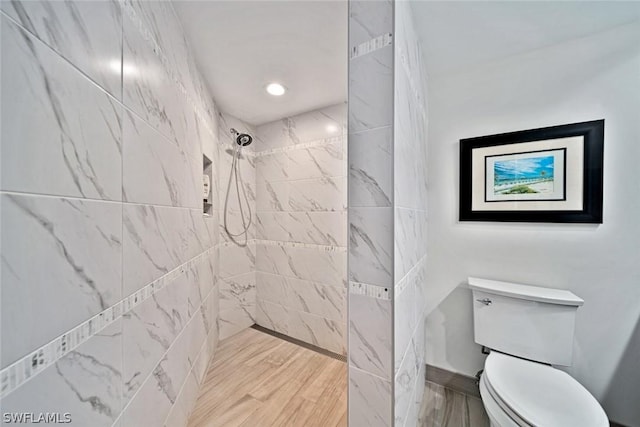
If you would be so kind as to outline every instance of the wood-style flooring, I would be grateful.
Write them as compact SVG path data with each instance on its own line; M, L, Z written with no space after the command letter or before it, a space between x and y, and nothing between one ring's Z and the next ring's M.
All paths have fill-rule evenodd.
M268 427L272 426L311 427L347 427L347 367L345 363L253 329L247 329L221 342L209 367L197 401L188 423L188 427Z
M460 393L455 391L427 381L418 424L421 427L489 427L490 423L481 400L475 397Z

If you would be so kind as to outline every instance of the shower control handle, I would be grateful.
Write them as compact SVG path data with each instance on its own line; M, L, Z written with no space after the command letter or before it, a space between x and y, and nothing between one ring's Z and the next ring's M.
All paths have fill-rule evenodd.
M491 305L492 303L492 302L489 298L486 298L482 299L477 299L477 301L487 306Z

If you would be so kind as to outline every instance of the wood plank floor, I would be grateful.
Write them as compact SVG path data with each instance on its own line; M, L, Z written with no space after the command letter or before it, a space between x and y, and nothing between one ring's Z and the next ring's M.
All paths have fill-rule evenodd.
M188 423L188 427L268 427L272 426L311 427L347 427L347 368L345 363L253 329L248 329L221 342L207 373L194 409Z
M427 382L420 412L418 426L423 427L489 427L490 423L481 400L471 396L463 394L433 383Z

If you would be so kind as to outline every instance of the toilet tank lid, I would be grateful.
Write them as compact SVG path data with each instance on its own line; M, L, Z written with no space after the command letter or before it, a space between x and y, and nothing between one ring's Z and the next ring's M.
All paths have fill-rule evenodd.
M583 306L584 300L569 291L528 285L519 284L472 277L468 277L468 283L471 289L504 296L533 301L543 302L553 304L576 306Z

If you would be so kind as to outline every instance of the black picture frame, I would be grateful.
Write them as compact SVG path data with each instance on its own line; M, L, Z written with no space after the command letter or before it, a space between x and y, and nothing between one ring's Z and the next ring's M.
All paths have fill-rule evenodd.
M553 223L603 223L603 165L604 143L604 120L597 120L464 139L460 139L459 221L479 221ZM567 151L564 152L564 166L561 171L566 175L554 191L558 193L553 200L539 198L515 200L488 200L486 186L493 181L493 197L504 197L496 191L499 185L497 166L490 172L487 157L525 156L536 151L509 150L510 146L517 147L517 144L532 142L552 144L557 140L570 137L582 137L582 162L573 161L573 182L578 180L577 176L582 175L582 192L576 191L575 204L581 204L581 209L561 210L567 196ZM474 209L474 200L480 197L478 191L482 191L486 204ZM486 181L480 183L477 177L479 172L473 170L474 158L477 170L481 168ZM487 147L505 151L497 155L481 155L488 151ZM494 179L490 182L486 172L495 173ZM551 158L550 152L561 148L543 150L547 152L547 158ZM495 206L502 205L501 209L487 207L492 206L490 202L496 202ZM478 167L478 158L483 159L482 168ZM529 188L519 186L526 189L521 191L535 193ZM555 180L555 172L552 172L551 181ZM529 203L530 201L545 202L536 204ZM558 165L563 166L559 158ZM556 203L560 208L553 208ZM474 183L474 172L477 176ZM531 209L534 204L537 208ZM582 171L578 169L581 165Z

